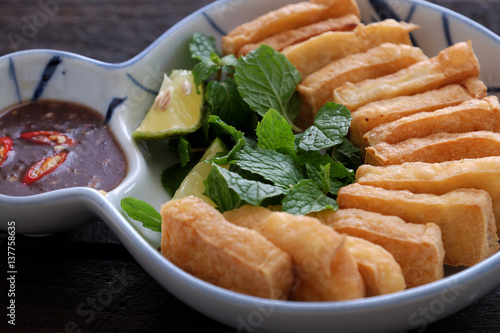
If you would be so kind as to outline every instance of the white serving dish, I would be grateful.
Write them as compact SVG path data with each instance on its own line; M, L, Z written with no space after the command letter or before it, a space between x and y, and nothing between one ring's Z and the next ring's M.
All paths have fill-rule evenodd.
M185 18L158 38L153 44L131 60L117 64L104 63L77 55L53 50L36 50L13 53L0 58L0 109L32 99L37 86L44 86L41 98L51 98L81 103L101 111L105 115L112 108L110 126L126 154L129 169L126 177L119 186L105 196L94 190L86 188L70 188L27 197L15 197L0 195L0 229L7 230L7 221L15 221L17 233L36 235L56 233L74 228L97 217L105 221L143 268L171 293L198 311L220 322L244 331L281 332L397 332L421 327L454 313L480 298L500 282L500 253L468 269L456 270L443 280L395 294L343 302L307 303L267 300L235 293L209 284L182 271L162 257L157 250L159 235L126 218L120 207L120 199L131 196L147 201L157 208L169 198L160 184L160 173L173 160L166 155L163 159L143 153L130 135L151 103L161 82L162 74L176 68L191 68L192 63L188 56L187 43L193 32L202 32L220 39L222 33L227 32L237 25L266 12L292 2L288 0L227 0L215 2ZM456 13L424 1L403 0L399 1L358 0L364 23L389 17L421 24L421 29L413 33L415 43L431 56L455 42L471 40L482 69L482 79L494 94L500 87L500 68L497 63L500 52L500 38L480 25ZM41 79L52 59L53 71L48 80Z

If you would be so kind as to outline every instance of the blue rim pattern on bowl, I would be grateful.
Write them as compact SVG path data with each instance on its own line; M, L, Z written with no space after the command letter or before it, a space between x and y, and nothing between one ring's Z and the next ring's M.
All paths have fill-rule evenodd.
M46 86L49 82L57 68L63 61L60 55L54 55L48 62L45 67L40 76L40 79L34 91L32 96L31 101L36 101L43 97L43 94ZM15 92L19 103L22 103L21 95L13 59L9 57L9 75L12 80L15 87ZM119 105L125 101L127 97L120 98L115 96L110 102L105 114L105 118L108 123L112 116L114 111ZM136 84L140 84L137 81ZM154 92L151 93L155 94Z

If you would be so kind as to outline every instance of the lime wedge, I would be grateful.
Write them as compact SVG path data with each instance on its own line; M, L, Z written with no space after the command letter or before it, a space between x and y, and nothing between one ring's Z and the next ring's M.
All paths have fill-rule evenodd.
M192 72L188 70L173 70L169 76L165 74L160 90L153 103L138 127L132 134L135 139L152 140L158 140L169 139L193 132L200 128L203 118L203 95L197 91L194 81Z
M227 149L223 142L217 137L210 145L200 160L188 174L172 197L172 199L178 199L189 196L193 196L198 197L213 206L217 206L210 199L203 195L204 189L203 181L207 178L212 168L212 164L205 162L205 161L214 157L219 152L225 152Z

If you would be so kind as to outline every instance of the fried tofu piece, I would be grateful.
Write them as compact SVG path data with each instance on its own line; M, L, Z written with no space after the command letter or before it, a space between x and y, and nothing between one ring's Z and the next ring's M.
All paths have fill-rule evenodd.
M500 105L497 97L492 95L480 100L474 99L466 101L458 105L445 108L430 112L422 112L405 117L399 119L376 127L363 136L362 147L374 146L379 143L384 142L393 144L407 140L411 138L422 138L434 134L443 132L452 133L463 133L477 131L487 131L500 132Z
M295 44L282 50L282 52L301 74L303 78L320 69L332 62L348 55L363 52L384 43L404 44L411 45L410 32L417 29L419 26L409 23L397 21L390 19L384 21L367 24L359 24L353 31L347 32L327 32L309 39L301 43Z
M438 133L422 138L413 138L395 144L391 144L383 142L370 147L366 148L365 163L372 165L388 165L401 164L407 162L421 162L436 163L467 158L478 158L492 156L500 156L500 133L488 131L474 131L476 132L458 133Z
M395 259L393 255L382 247L366 240L360 238L349 236L346 240L346 246L349 250L358 264L358 268L365 284L366 292L367 297L387 294L404 290L406 289L406 285L402 271L400 266Z
M500 156L487 157L474 159L466 159L437 163L413 162L406 163L399 165L379 166L363 165L358 168L356 172L356 182L363 185L370 185L392 190L406 190L416 193L428 193L441 195L456 189L465 188L481 189L487 192L490 196L492 200L496 223L498 232L500 224Z
M362 136L379 125L394 121L407 116L421 112L429 112L448 107L457 105L461 103L474 98L481 99L487 96L487 88L485 84L476 77L469 77L460 84L451 84L440 88L409 96L402 96L371 102L361 107L352 113L352 119L349 134L349 139L355 146L362 147Z
M350 55L332 62L319 70L309 75L298 85L297 89L304 101L302 113L309 113L301 117L309 119L307 122L310 126L317 111L326 103L333 100L333 90L338 87L347 82L355 83L367 79L371 79L393 73L420 61L428 59L420 48L415 47L404 44L384 43L367 51Z
M242 226L251 229L255 227L259 224L265 221L273 211L265 207L248 205L245 205L240 208L224 212L223 215L228 221L239 226Z
M407 223L397 216L388 216L373 212L357 209L340 209L335 212L330 210L316 213L313 216L340 233L361 238L381 246L392 254L401 267L407 288L415 287L441 279L444 275L443 261L444 257L444 250L439 227L433 223L422 224Z
M162 226L161 252L163 256L185 271L205 281L227 289L249 295L273 299L287 299L293 282L292 260L289 255L257 232L246 228L237 226L225 220L222 214L201 199L192 196L170 201L161 206Z
M294 264L298 283L291 290L290 299L301 301L324 301L347 300L365 297L365 286L356 262L345 245L345 236L342 236L329 227L324 225L315 218L304 216L297 216L282 212L272 212L260 207L244 206L238 209L224 213L225 218L229 221L238 225L244 225L260 233L291 256Z
M480 68L478 60L475 55L470 42L460 42L445 49L439 52L437 56L433 57L426 61L422 61L395 73L374 79L370 79L355 83L346 83L334 90L334 100L336 103L343 104L353 112L362 106L370 102L406 95L411 95L442 87L448 84L458 83L471 76L479 76Z
M480 78L476 76L472 76L467 78L460 83L465 88L472 98L482 99L486 97L487 97L488 93L487 92L488 88L484 83L483 81L479 79Z
M287 5L262 15L251 21L243 24L230 31L227 35L222 37L222 48L223 54L237 54L239 49L243 46L250 43L255 43L276 34L286 31L304 26L330 18L340 17L346 15L353 14L360 18L360 13L357 4L354 0L324 0L320 1L314 0L307 2L303 2Z
M355 183L342 188L338 193L337 200L341 208L356 208L387 215L397 216L410 223L424 224L432 222L438 225L441 230L445 253L444 264L456 266L471 266L487 258L498 251L499 247L492 202L488 193L482 190L470 189L459 189L440 195L429 194L425 193L415 194L406 190L391 190Z
M246 55L247 53L263 44L268 45L278 51L280 51L287 47L297 43L299 43L325 32L332 31L352 31L360 22L359 17L353 14L349 14L344 16L336 18L331 18L313 23L309 25L286 31L276 34L255 43L249 43L240 48L236 55L237 57Z

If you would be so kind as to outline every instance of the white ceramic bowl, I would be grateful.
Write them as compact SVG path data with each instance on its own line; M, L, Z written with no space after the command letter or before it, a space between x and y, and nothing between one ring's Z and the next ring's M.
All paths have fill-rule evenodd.
M82 103L99 110L110 118L110 126L124 150L128 161L128 174L119 186L104 196L94 190L86 188L70 188L27 197L15 197L0 195L0 229L7 230L8 221L16 221L16 232L24 234L49 234L71 229L96 217L104 220L141 265L164 287L193 308L212 318L242 331L285 332L394 332L418 328L456 312L483 296L500 282L500 253L468 269L452 271L446 279L394 294L344 302L306 303L269 300L247 296L216 287L187 274L163 258L156 249L159 243L159 234L145 229L137 223L126 218L120 208L120 201L123 197L132 196L149 202L158 208L169 198L160 185L160 172L173 160L163 154L152 152L144 153L131 138L131 133L151 103L161 82L162 74L176 68L191 68L192 64L188 55L187 44L193 32L202 32L220 39L221 35L238 25L268 11L292 2L288 0L228 0L216 2L188 16L157 39L151 46L129 61L118 64L108 64L73 54L50 50L37 50L14 53L0 58L0 75L3 79L0 89L0 109L32 99L38 86L41 98L51 98ZM498 92L500 87L500 69L497 60L500 55L500 38L485 28L462 16L441 7L422 1L402 0L398 1L358 0L363 22L367 23L388 17L418 23L422 28L413 33L414 42L430 56L456 42L471 40L482 69L482 79L490 89L490 93Z

